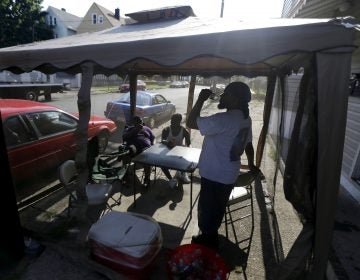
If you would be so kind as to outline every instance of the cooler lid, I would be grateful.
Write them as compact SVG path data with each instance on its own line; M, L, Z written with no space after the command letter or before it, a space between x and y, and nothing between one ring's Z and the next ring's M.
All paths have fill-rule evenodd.
M131 213L127 213L112 211L103 216L103 217L91 226L88 237L95 241L113 249L137 258L139 258L146 254L153 245L151 245L152 241L160 234L160 226L154 220L143 215L138 215Z

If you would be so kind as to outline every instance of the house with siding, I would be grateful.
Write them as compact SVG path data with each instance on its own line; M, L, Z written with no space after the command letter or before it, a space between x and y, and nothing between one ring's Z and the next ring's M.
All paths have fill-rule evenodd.
M53 27L54 38L58 38L65 37L77 34L77 30L79 26L82 21L82 18L67 12L64 8L59 9L51 6L47 7L47 13L46 20L47 24ZM65 83L72 87L79 87L80 83L80 75L72 75L60 72L49 76L49 81L55 83Z
M356 87L344 94L349 94L347 121L342 164L341 185L350 195L360 203L360 93L360 76L352 82ZM282 17L287 18L330 18L351 16L360 20L360 1L344 0L285 0L283 8ZM360 49L358 48L353 54L351 71L353 75L360 74ZM298 74L297 76L289 76L287 80L287 87L295 90L300 81ZM355 44L360 47L360 32L356 36Z
M94 2L90 7L79 26L77 30L78 34L88 32L93 32L98 31L117 26L125 24L125 19L120 16L120 9L118 8L113 12L112 12L98 4Z
M49 6L47 10L47 14L46 19L47 24L53 27L54 38L59 38L73 35L77 34L77 30L82 20L82 18L72 14L68 13L64 8L60 9L54 8L56 7Z
M112 12L101 6L95 3L93 3L85 15L84 18L76 16L67 12L64 8L59 9L51 6L48 7L47 12L47 23L53 27L54 33L54 37L57 38L64 37L86 32L92 32L101 30L122 24L124 22L124 18L120 19L120 10L116 8L116 11ZM81 74L72 75L61 72L49 76L51 82L62 83L68 83L71 88L77 88L80 86ZM107 77L104 75L96 75L94 78L94 85L103 84L110 85L116 84L116 85L120 84L120 80L117 75L113 75L113 77Z

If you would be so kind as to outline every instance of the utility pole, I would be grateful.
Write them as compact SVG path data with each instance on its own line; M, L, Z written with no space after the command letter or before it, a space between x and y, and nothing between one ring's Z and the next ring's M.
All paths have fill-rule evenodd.
M224 0L222 0L221 9L220 17L222 18L223 16L224 4Z
M32 42L34 42L36 38L35 34L36 35L35 29L36 25L40 22L36 20L33 22L32 29Z

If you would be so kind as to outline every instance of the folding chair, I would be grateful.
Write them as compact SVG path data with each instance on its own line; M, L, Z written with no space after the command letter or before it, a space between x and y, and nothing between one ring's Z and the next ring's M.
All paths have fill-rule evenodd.
M228 229L228 225L231 224L233 229L235 239L238 244L237 237L235 233L234 223L248 217L251 217L251 236L254 229L254 221L253 196L252 185L258 174L259 173L255 171L249 171L239 175L236 183L230 195L229 200L227 204L225 215L225 226L226 238L229 239ZM249 213L244 215L238 216L234 220L232 214L236 211L238 211L246 208L250 208Z
M68 198L68 206L67 211L68 217L70 214L71 209L77 207L78 197L77 193L76 195L76 190L78 187L77 177L78 175L74 160L68 160L59 166L59 180L69 197Z
M68 217L70 214L71 209L77 206L80 198L76 191L78 189L78 185L77 178L78 174L74 160L66 160L59 168L59 179L69 196L68 211ZM112 210L112 206L108 202L109 197L114 200L117 205L119 202L112 198L112 192L113 188L111 184L107 183L100 183L90 184L90 183L85 186L85 192L87 200L87 205L100 205L104 204L108 210Z
M125 160L125 157L128 157L131 152L124 147L120 145L119 150L120 151L107 154L102 154L97 157L93 169L92 174L92 178L93 182L97 183L104 182L112 184L116 179L122 181L128 169L130 160Z

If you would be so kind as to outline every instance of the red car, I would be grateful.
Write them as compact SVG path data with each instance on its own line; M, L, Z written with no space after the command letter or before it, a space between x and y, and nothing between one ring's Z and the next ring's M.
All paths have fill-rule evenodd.
M8 152L9 161L15 183L18 183L38 175L44 174L51 169L55 170L60 164L66 160L74 158L76 145L75 142L75 130L78 124L78 118L58 108L42 103L27 100L9 99L0 99L0 107L4 133ZM91 116L88 128L88 140L89 145L98 143L100 151L104 151L108 143L108 139L111 133L115 131L116 127L114 122L105 118L96 116Z

